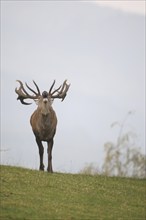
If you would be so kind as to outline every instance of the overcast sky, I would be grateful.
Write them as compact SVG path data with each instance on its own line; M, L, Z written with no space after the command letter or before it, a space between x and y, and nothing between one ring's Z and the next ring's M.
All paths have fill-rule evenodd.
M6 164L22 166L34 169L38 169L39 165L39 159L37 146L29 123L29 119L36 106L34 102L31 106L25 106L16 100L17 97L14 91L18 84L15 80L19 79L33 86L32 81L34 79L40 87L41 91L48 90L55 78L58 87L66 78L71 85L68 94L64 101L56 100L53 105L58 117L58 123L53 152L53 166L55 171L77 172L81 169L88 163L94 163L99 167L103 164L104 153L103 148L106 141L115 141L118 133L118 128L111 129L110 125L115 121L122 121L129 110L135 113L129 117L126 128L136 132L137 136L137 145L144 153L145 135L144 127L145 115L144 109L145 101L145 16L144 6L145 1L124 1L124 7L122 1L104 1L103 5L101 1L1 1L1 104L1 163ZM45 149L45 167L47 167L46 155L46 143L44 143Z
M96 1L92 1L97 4L105 7L105 6L124 11L129 13L133 13L145 15L146 11L145 10L145 0L136 1L126 0L122 1L124 0L117 0L119 1L113 0L106 0L102 1L98 0Z

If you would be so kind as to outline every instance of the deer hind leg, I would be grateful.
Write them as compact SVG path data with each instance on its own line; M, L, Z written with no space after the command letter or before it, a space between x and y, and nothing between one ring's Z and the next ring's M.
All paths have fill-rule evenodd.
M43 171L44 171L43 157L44 152L44 148L41 141L36 137L36 141L39 149L40 163L40 168L39 169Z
M47 142L48 146L48 152L47 150L48 154L48 166L47 171L51 173L53 173L52 164L52 153L53 143L53 139Z

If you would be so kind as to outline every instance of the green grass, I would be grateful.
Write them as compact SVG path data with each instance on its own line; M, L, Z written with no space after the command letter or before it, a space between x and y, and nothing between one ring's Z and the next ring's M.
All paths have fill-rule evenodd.
M71 220L75 219L80 220L86 219L93 220L97 219L102 220L142 220L146 219L146 190L146 180L133 179L101 176L94 176L78 174L64 174L60 173L48 174L49 173L15 167L5 166L0 166L1 175L0 192L0 220L11 219L18 220L28 219L44 220L42 219L50 220L60 219L67 220Z

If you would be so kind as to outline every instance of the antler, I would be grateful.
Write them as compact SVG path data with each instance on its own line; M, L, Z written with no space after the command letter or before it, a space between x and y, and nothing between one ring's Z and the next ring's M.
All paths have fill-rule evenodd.
M37 92L35 91L26 84L28 83L25 83L26 87L32 92L36 95L30 95L25 89L22 82L19 80L16 81L20 83L20 86L18 90L16 87L15 91L18 95L18 96L17 100L20 100L22 104L28 105L32 103L28 103L24 102L24 99L31 99L35 100L38 99L41 94L40 93L39 87L38 86L35 82L34 80L33 82L37 90Z
M67 81L66 79L63 83L63 85L62 85L57 89L52 92L51 92L55 84L55 79L54 81L51 87L50 86L49 94L52 99L57 98L62 99L62 101L63 101L67 94L67 92L70 86L71 85L66 83ZM55 94L56 93L58 94Z

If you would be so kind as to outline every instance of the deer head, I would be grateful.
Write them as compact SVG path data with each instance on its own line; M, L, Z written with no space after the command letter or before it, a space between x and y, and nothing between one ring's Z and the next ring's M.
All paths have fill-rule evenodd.
M19 82L20 86L18 89L16 87L15 91L18 95L17 100L20 100L21 103L25 105L29 105L33 103L28 103L23 100L27 99L31 99L35 101L38 105L39 107L39 103L43 102L45 104L52 104L52 102L55 98L62 99L62 102L66 96L68 90L70 86L70 84L67 84L67 80L65 80L61 86L53 91L52 91L55 84L55 79L54 81L50 88L51 89L47 92L48 91L43 91L42 95L40 91L40 90L37 84L36 84L34 80L33 82L36 88L36 91L34 90L25 83L26 87L33 93L33 95L29 94L25 88L24 87L23 83L19 80L16 81Z

